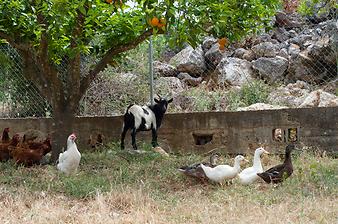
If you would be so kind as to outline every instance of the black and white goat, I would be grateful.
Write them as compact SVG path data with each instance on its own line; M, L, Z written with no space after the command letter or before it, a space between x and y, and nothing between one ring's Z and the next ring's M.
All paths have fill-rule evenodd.
M125 136L128 130L131 129L132 145L135 151L137 150L136 139L136 133L139 131L147 131L152 130L152 146L154 147L158 146L157 139L157 131L161 124L169 103L170 103L174 100L172 98L168 100L159 96L159 99L154 98L155 104L153 105L147 106L131 105L128 107L126 112L124 115L124 121L123 128L121 136L121 149L124 149L124 142Z

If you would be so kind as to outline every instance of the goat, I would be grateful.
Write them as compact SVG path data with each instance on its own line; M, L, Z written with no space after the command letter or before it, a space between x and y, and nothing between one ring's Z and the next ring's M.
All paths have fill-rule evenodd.
M139 131L147 131L152 130L152 146L154 147L158 146L157 139L157 131L161 124L165 113L167 109L168 104L174 100L172 98L168 100L159 96L159 99L154 98L155 104L148 106L130 105L127 109L124 115L124 121L123 128L121 136L121 147L122 151L125 148L124 143L125 136L128 130L131 129L132 145L134 150L137 150L136 139L136 133Z

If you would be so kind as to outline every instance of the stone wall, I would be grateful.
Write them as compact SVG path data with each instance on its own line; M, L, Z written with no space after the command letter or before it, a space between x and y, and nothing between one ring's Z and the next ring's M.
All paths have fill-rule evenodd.
M322 150L334 151L338 151L338 107L331 107L329 108L308 108L253 111L229 112L208 112L194 113L166 114L163 124L159 132L159 139L160 145L168 151L185 153L194 151L203 153L218 148L225 152L232 153L239 153L248 152L255 149L260 144L264 144L269 151L275 152L284 148L286 142L295 141L304 145L309 146L317 147ZM119 141L122 124L122 116L116 116L114 117L78 117L73 131L77 134L80 147L85 148L90 135L94 136L100 133L104 135L106 142L111 141ZM52 119L40 119L28 118L26 119L0 119L0 128L11 127L11 133L19 132L31 128L40 130L48 133L52 132L53 128ZM150 143L151 136L151 132L144 132L137 135L138 145L143 141ZM130 136L128 132L126 148L131 148L130 141Z

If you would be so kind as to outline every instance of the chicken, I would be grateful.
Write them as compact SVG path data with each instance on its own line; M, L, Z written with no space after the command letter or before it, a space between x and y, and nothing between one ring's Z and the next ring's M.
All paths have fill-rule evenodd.
M67 148L65 152L61 153L60 153L57 166L57 169L64 173L68 175L73 173L76 172L80 162L81 156L80 152L78 151L76 143L75 144L76 135L73 133L68 137L67 142Z
M48 137L48 134L45 133L38 130L32 129L28 129L23 132L17 133L20 135L22 143L23 142L25 141L28 142L32 141L37 142L41 142Z
M9 128L8 127L4 129L3 132L1 140L1 143L6 143L10 142L9 132Z
M51 137L48 136L43 142L40 142L26 141L25 136L24 134L23 138L24 140L22 145L23 145L27 146L24 148L28 148L33 150L37 150L42 148L43 150L43 155L45 155L50 152L51 152L52 148L51 143Z
M18 144L20 140L20 136L17 134L15 135L14 135L10 141L11 142L5 143L1 143L0 146L0 161L7 161L11 156L10 152L12 148L15 148Z
M44 149L43 147L33 150L34 149L25 148L18 146L20 147L16 147L11 153L13 157L13 160L18 164L22 164L26 166L31 166L35 164L40 164L40 162L42 158L44 153Z
M98 134L96 137L96 140L95 137L92 136L94 135L90 135L88 141L88 145L93 149L95 149L103 145L103 141L104 137L102 134Z

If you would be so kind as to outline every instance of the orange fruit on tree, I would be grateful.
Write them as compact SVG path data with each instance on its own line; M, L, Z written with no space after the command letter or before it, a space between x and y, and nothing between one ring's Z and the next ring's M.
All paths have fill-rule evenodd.
M157 17L153 17L151 20L150 24L153 26L158 26L159 23L159 19Z
M225 46L223 45L227 44L228 41L227 38L224 37L218 40L218 42L219 44Z
M111 4L113 0L106 0L106 4L107 3Z

